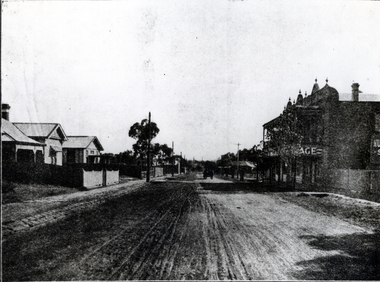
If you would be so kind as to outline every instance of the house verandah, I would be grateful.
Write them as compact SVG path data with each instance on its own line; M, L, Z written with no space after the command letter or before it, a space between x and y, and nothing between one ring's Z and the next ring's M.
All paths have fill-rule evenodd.
M16 127L12 123L7 120L2 118L1 130L2 136L2 153L2 162L12 162L35 163L44 163L44 150L45 144L38 142L28 137L24 134Z

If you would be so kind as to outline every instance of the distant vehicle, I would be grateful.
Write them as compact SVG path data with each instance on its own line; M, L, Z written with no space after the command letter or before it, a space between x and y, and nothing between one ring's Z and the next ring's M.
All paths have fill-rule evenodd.
M206 177L211 177L209 178L213 179L213 171L211 170L206 169L205 171L204 169L203 178L206 179L208 178Z

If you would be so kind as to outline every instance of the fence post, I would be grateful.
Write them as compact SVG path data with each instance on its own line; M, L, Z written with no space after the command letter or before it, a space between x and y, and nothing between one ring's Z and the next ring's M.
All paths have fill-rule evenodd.
M106 186L107 181L106 176L107 178L106 166L104 163L102 166L102 177L103 181L102 186Z

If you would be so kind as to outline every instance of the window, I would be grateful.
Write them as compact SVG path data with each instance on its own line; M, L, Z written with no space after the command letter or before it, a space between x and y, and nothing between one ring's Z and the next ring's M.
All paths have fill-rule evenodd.
M17 150L17 162L30 163L34 163L34 154L33 150L22 149L18 149L20 150Z
M75 163L75 149L67 149L67 162L70 163Z

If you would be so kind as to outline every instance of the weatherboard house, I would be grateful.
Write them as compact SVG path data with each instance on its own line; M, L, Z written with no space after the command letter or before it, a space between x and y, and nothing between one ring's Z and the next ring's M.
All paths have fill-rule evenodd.
M14 122L13 124L28 137L41 143L45 144L44 157L44 162L48 164L62 165L62 143L68 139L62 127L59 123L24 123Z
M328 85L328 79L326 85L320 89L316 79L310 95L303 96L300 92L297 98L293 103L289 100L287 106L282 114L276 118L263 125L263 134L266 170L267 178L282 182L288 181L300 184L327 184L349 189L359 189L364 186L368 189L380 189L380 102L373 100L374 95L360 94L358 83L353 83L351 97L347 99L342 99L348 94L339 94L336 89ZM270 140L269 136L286 136L299 140L292 144L285 140ZM292 129L290 134L277 135L284 126ZM291 161L285 161L283 147L287 147L286 152L292 156ZM284 117L292 117L291 121L284 122ZM283 142L281 147L278 141Z
M68 140L63 143L63 164L72 163L99 163L101 157L100 152L104 150L100 142L96 136L68 136Z
M4 162L11 161L15 162L38 163L44 163L44 156L43 152L46 145L30 138L27 136L19 129L9 121L9 112L10 106L7 104L2 104L1 136L2 148L2 161Z

